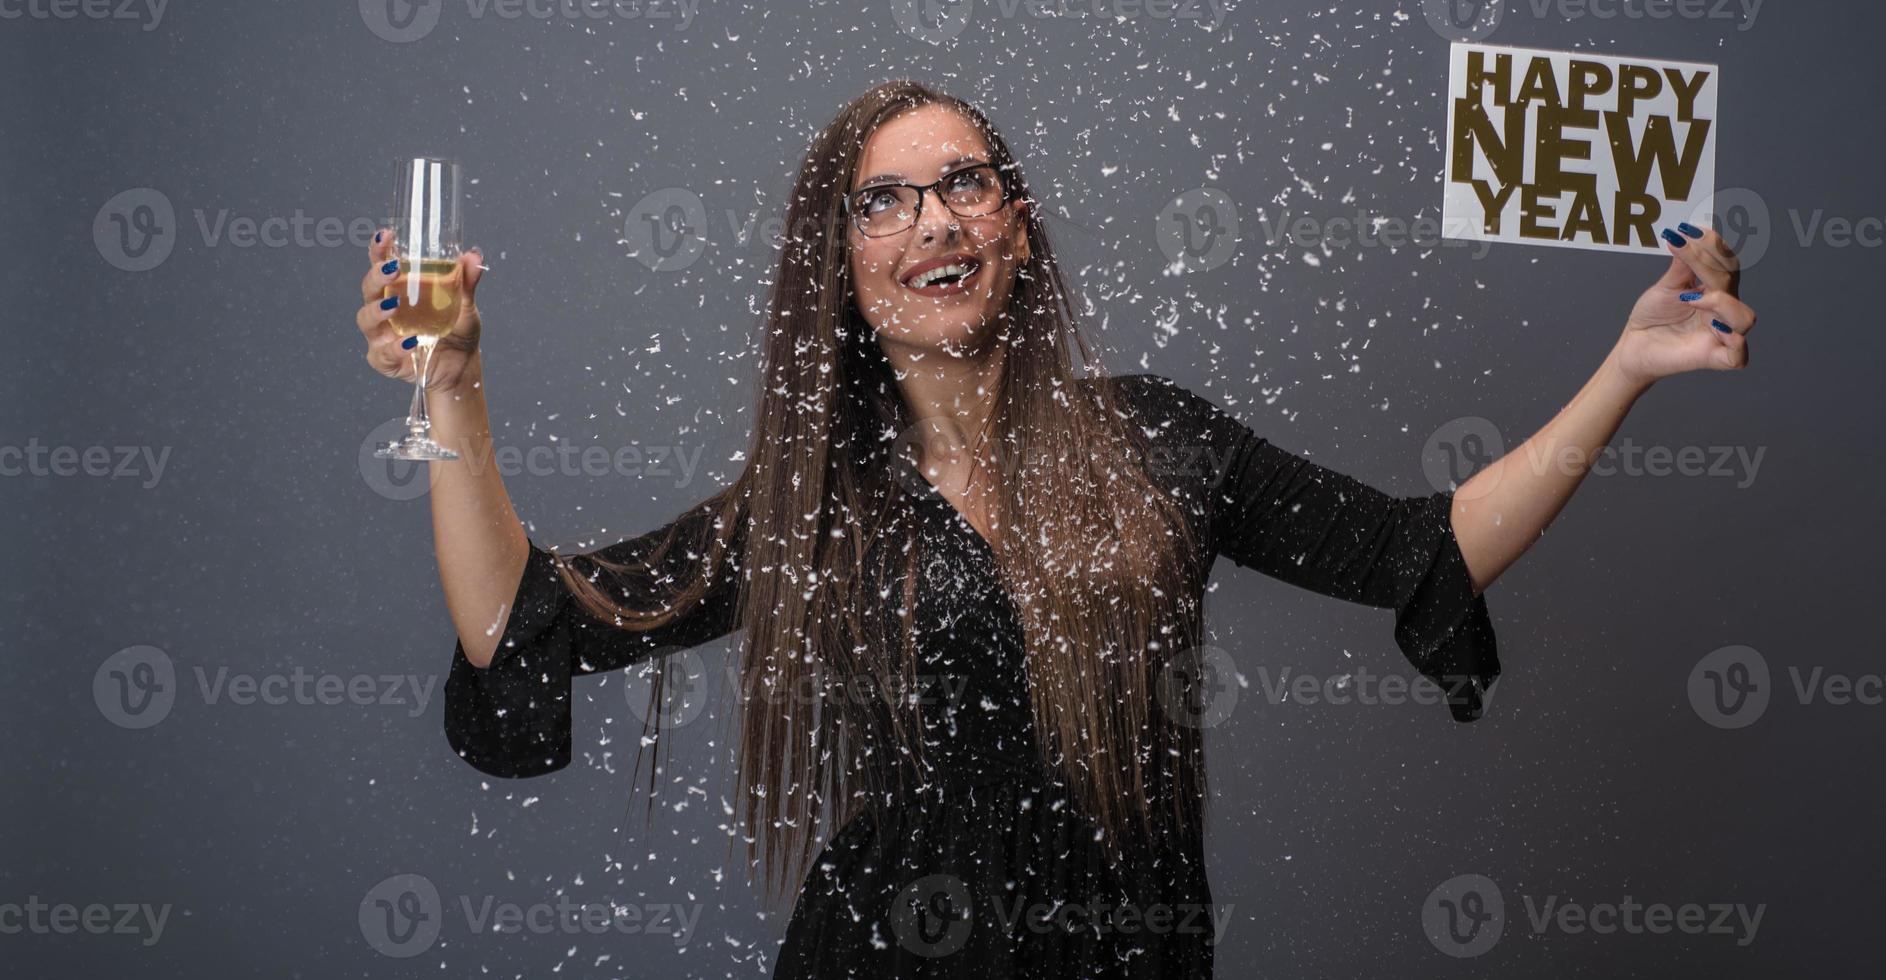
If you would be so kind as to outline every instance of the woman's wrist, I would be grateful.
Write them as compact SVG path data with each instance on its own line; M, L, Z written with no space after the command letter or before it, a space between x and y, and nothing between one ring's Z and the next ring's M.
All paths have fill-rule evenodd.
M1657 379L1645 375L1631 367L1632 357L1630 346L1632 339L1632 330L1627 326L1599 368L1597 380L1608 391L1624 399L1627 403L1632 402L1650 388Z
M488 435L489 423L484 395L480 354L474 351L452 385L436 389L429 393L429 408L434 426L434 438L449 445L464 438Z
M476 392L482 395L482 365L481 352L474 349L468 357L464 366L452 383L434 390L434 395L443 399L462 400L465 395Z

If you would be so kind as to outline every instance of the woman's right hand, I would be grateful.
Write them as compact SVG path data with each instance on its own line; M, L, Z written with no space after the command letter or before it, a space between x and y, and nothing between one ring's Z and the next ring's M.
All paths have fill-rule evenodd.
M387 286L400 276L392 229L381 229L369 249L371 264L361 283L362 305L357 313L357 324L367 341L366 360L380 374L412 384L415 380L415 365L407 339L396 335L390 321L397 308L387 306L383 298ZM483 256L475 248L460 255L463 296L458 319L451 333L440 338L432 354L428 370L428 390L453 388L463 379L476 373L470 369L477 352L482 323L475 303L475 291L482 274Z

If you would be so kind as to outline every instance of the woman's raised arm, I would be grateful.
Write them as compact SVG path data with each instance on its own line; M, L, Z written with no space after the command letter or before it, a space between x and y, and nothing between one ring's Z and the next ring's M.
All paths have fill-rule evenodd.
M482 322L474 298L483 271L481 254L473 250L461 256L463 295L459 319L451 333L439 340L431 356L428 381L433 439L459 454L459 460L429 463L435 550L446 602L468 660L479 668L488 665L502 633L528 557L529 545L495 465L478 348ZM413 338L399 338L390 324L400 298L381 298L400 272L391 229L382 229L370 247L370 266L361 282L362 300L356 319L367 343L366 361L383 375L414 383Z
M1639 298L1617 343L1595 373L1565 407L1539 432L1460 486L1453 498L1450 520L1477 593L1485 589L1530 548L1571 497L1601 450L1607 445L1637 398L1659 378L1700 369L1739 370L1748 364L1747 334L1757 321L1754 311L1739 299L1739 264L1733 251L1716 233L1686 225L1662 233L1672 259L1663 276Z

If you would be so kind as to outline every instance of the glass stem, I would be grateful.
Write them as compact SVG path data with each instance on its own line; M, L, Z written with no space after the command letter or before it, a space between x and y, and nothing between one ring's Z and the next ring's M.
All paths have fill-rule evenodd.
M430 426L426 392L431 355L436 340L423 337L412 353L415 369L415 387L407 422L411 438L416 441L427 439Z

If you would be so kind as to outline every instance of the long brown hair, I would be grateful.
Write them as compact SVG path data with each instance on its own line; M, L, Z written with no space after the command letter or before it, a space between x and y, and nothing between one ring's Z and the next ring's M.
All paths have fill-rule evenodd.
M715 569L732 557L739 566L738 622L744 634L738 779L750 862L763 852L775 888L797 880L823 829L892 795L880 776L907 781L920 754L912 708L863 711L849 700L794 697L863 679L900 691L914 683L915 527L891 437L916 424L851 290L848 237L841 209L868 137L883 121L919 106L942 105L957 111L981 132L1012 193L1025 200L1029 253L997 330L1007 352L990 413L998 521L990 541L1007 594L1023 629L1033 714L1044 768L1058 777L1117 854L1164 822L1149 800L1170 797L1180 822L1199 812L1206 793L1196 730L1175 723L1156 701L1154 685L1170 657L1197 644L1199 567L1188 559L1193 532L1176 501L1147 472L1144 436L1123 415L1110 385L1081 383L1105 374L1077 327L1068 290L1014 156L988 119L970 104L915 81L880 83L851 102L810 142L791 195L783 245L764 326L762 372L748 464L733 484L703 505L716 515L702 541L677 542ZM575 562L622 574L634 570L581 557L558 562L562 578L590 613L634 631L666 624L699 602L710 586L706 573L653 610L624 607ZM901 622L878 621L892 594Z

